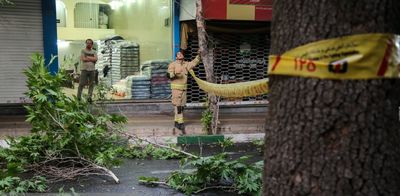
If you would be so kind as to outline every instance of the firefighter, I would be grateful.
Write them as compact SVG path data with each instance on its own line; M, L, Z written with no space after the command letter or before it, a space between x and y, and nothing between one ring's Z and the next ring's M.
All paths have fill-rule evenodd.
M167 77L171 80L172 98L172 103L174 107L175 118L174 119L176 128L182 131L182 134L186 134L185 129L183 116L183 112L186 101L187 78L190 70L200 63L200 54L197 55L194 60L190 62L184 61L184 55L182 50L176 53L176 61L169 64L168 68L168 72Z

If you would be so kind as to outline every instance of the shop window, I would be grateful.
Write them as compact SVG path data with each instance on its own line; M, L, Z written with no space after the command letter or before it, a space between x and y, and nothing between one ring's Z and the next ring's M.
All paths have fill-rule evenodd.
M75 28L98 28L105 29L109 28L109 17L111 10L110 6L107 4L85 3L78 3L75 5L74 16L74 20Z
M61 0L57 0L56 3L56 13L57 27L66 27L66 9L65 5Z
M89 38L93 39L95 44L94 48L97 52L98 59L94 67L99 73L99 81L113 88L106 96L115 100L122 99L169 99L170 93L169 81L166 77L166 69L172 58L172 17L171 0L142 1L126 0L112 0L99 2L89 1L73 4L68 0L59 0L65 3L67 12L73 13L73 17L66 17L71 20L67 28L58 28L58 45L60 68L73 73L75 81L64 89L67 95L76 95L77 79L80 73L80 67L82 63L79 59L82 50L85 46L85 40ZM87 93L85 88L83 94Z

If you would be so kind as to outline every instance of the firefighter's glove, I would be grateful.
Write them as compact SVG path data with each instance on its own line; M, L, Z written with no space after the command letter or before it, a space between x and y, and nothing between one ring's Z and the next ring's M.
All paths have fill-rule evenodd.
M177 76L173 73L168 72L167 75L167 77L171 80L175 79L176 77Z

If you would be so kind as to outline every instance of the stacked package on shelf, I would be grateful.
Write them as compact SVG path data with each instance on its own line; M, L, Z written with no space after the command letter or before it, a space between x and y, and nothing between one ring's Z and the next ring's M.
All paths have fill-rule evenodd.
M109 86L111 86L112 85L110 80L107 78L102 77L104 76L103 71L108 64L109 67L110 61L109 63L110 52L106 45L104 40L98 40L97 43L98 49L97 47L97 52L98 60L95 66L96 68L99 72L99 79L101 78L105 78L100 80L103 81Z
M108 78L110 81L110 82L112 85L118 82L122 78L121 75L120 65L121 61L120 50L117 46L116 48L115 46L119 41L120 40L111 42L115 44L113 44L111 50L111 56L110 56L106 58L111 65L110 69L111 68L108 73Z
M98 41L98 61L95 68L99 70L101 76L103 76L103 70L108 64L109 70L107 76L107 84L111 85L116 83L120 80L130 75L138 74L140 65L139 62L139 46L137 43L126 41L122 39L109 39Z
M151 61L147 61L142 64L140 69L141 71L140 75L144 75L150 77L151 77Z
M130 75L135 75L139 74L140 67L139 56L139 46L137 43L131 42L126 42L126 41L118 44L120 49L120 70L121 78L124 78Z
M121 79L120 76L114 74L114 76L113 77L111 73L116 73L118 70L119 55L119 51L116 50L115 45L117 43L123 41L123 38L119 36L115 35L107 38L103 40L98 40L97 43L98 60L96 64L96 68L99 72L100 79L101 78L105 77L104 76L103 70L107 67L109 68L107 77L101 81L103 81L109 86L113 85Z
M149 99L150 97L150 78L147 76L128 76L127 78L131 84L131 98L134 99Z
M152 60L154 61L149 61L143 64L141 70L142 70L142 74L148 74L151 78L151 98L154 99L168 99L171 95L170 82L166 74L167 74L168 66L170 62L169 60Z

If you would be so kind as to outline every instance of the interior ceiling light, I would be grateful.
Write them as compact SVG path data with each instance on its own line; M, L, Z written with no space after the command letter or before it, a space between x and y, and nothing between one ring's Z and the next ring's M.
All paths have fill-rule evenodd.
M123 4L123 2L119 0L112 0L109 4L111 8L111 9L116 10L114 9L119 9Z
M70 44L70 42L69 41L61 40L57 40L57 43L58 47L63 48L65 48L69 46Z

